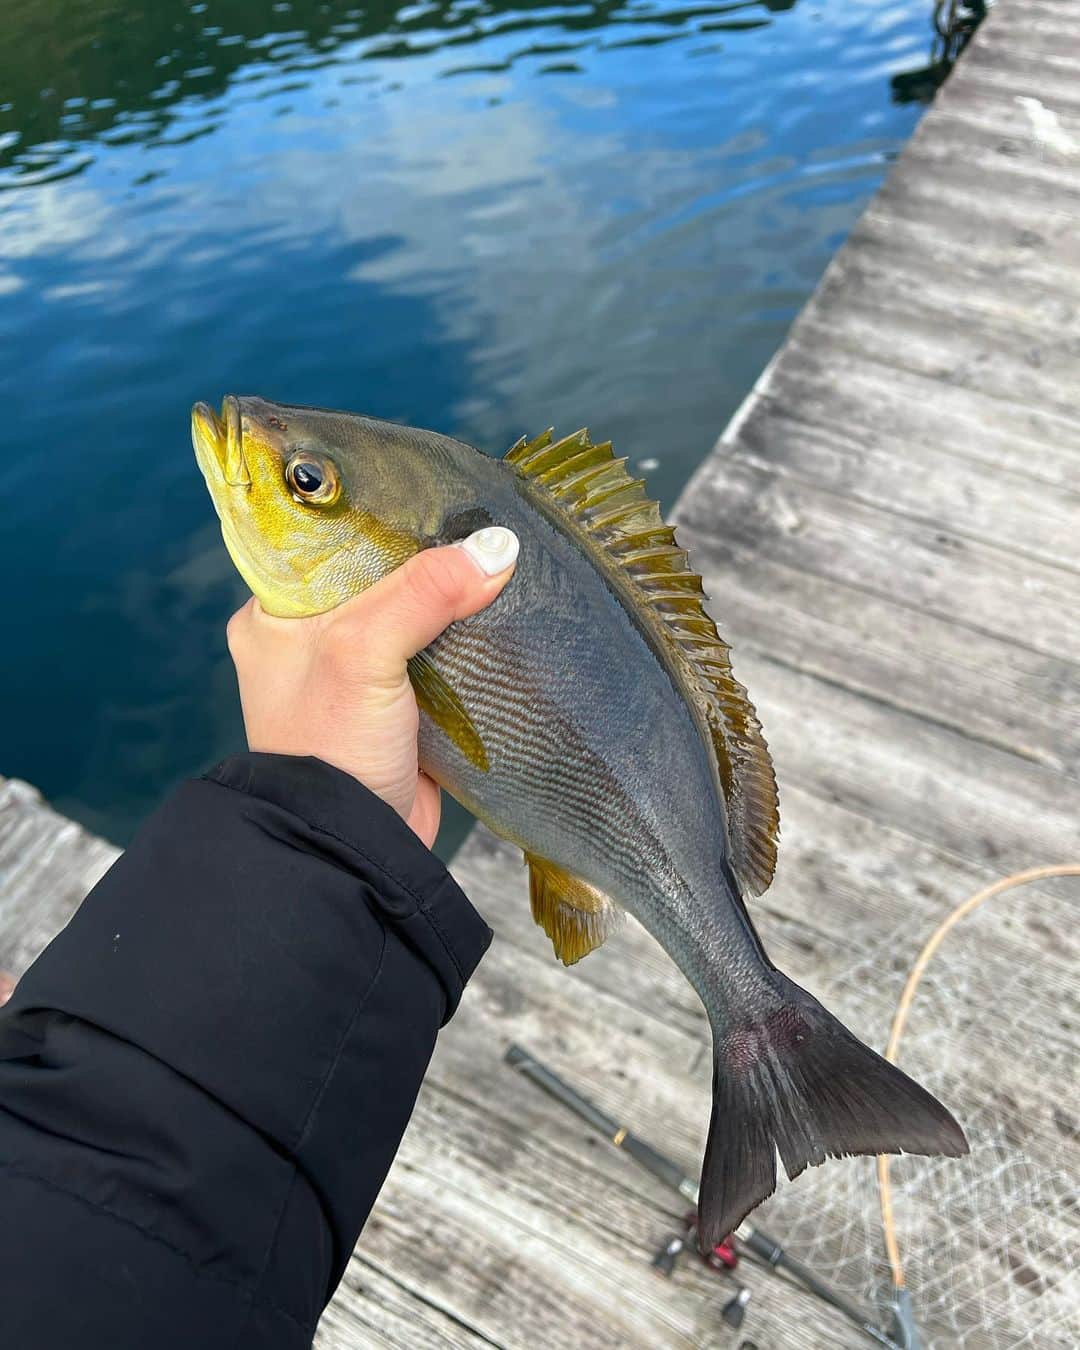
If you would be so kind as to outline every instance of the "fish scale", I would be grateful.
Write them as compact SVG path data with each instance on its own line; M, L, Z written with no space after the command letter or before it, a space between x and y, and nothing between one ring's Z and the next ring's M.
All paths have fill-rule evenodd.
M523 631L533 626L528 610L521 611L512 592L468 623L457 625L433 645L432 654L471 711L492 763L486 773L475 768L429 719L424 719L421 744L425 767L498 833L534 849L613 895L651 930L671 926L673 906L693 891L664 844L686 831L682 793L642 795L635 787L641 772L640 753L611 756L612 724L620 716L648 723L657 708L670 704L670 681L656 662L649 670L645 646L629 627L623 635L629 648L643 647L626 658L640 670L636 689L627 690L615 667L575 660L575 647L593 643L581 636L595 630L588 614L545 614L543 632L527 637ZM491 652L525 650L538 639L566 652L576 678L530 690L508 701L491 679ZM690 718L672 718L669 710L664 719L669 752L660 768L664 777L691 775L690 757L704 758ZM525 577L532 562L541 573L559 565L551 553L542 561L530 557L539 544L524 545L518 573ZM697 766L701 796L706 799L713 789L703 762ZM515 529L514 503L508 499L499 518ZM703 827L718 831L718 811ZM504 686L522 688L521 679L510 678ZM567 716L568 701L576 711Z

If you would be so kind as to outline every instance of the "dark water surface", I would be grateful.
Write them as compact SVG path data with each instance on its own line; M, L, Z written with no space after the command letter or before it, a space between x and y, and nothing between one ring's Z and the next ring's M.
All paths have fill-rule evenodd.
M172 782L241 745L241 723L222 625L245 592L228 564L188 441L188 405L232 391L360 410L445 430L498 454L522 432L587 425L628 453L668 505L763 367L915 122L917 109L890 101L890 77L924 64L931 34L926 0L568 3L261 3L256 0L0 0L0 459L4 474L0 561L4 583L0 773L30 778L65 811L121 842Z

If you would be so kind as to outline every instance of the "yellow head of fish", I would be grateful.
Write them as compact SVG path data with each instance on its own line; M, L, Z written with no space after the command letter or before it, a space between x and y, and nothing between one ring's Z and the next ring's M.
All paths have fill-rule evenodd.
M449 478L439 467L453 441L379 420L307 407L274 404L260 398L226 396L219 415L201 402L192 411L192 443L220 521L225 544L241 575L268 613L289 618L323 612L372 584L434 539L448 511Z

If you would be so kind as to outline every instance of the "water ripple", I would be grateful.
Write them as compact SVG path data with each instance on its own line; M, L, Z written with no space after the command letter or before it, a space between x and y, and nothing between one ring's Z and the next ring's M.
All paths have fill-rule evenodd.
M464 0L356 5L325 0L157 0L134 11L121 0L23 0L4 9L0 47L0 455L40 475L48 491L9 493L0 522L0 572L20 578L20 604L7 617L3 704L25 713L0 727L0 771L28 776L71 813L120 840L174 777L197 769L240 743L235 687L221 640L224 618L243 593L220 544L186 441L186 406L231 388L361 410L441 428L497 452L523 431L590 424L648 470L652 490L669 503L758 374L914 123L916 111L890 102L889 78L926 60L930 0L606 0L565 4Z

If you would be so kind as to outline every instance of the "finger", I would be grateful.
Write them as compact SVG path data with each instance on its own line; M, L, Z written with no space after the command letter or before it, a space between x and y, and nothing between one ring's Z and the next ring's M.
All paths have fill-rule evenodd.
M458 544L421 551L373 587L358 600L336 612L341 623L362 625L364 648L387 670L399 669L407 659L431 643L450 623L474 614L492 602L510 579L519 549L517 537L510 530L497 526L476 532Z

